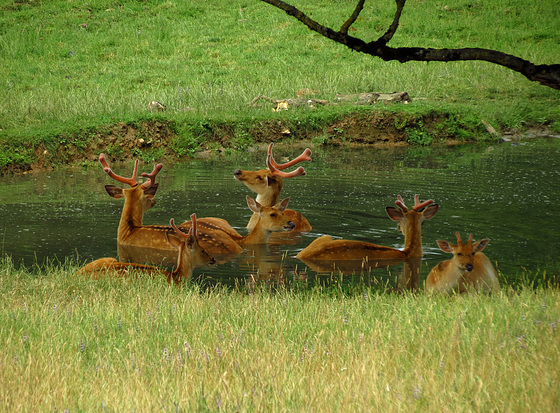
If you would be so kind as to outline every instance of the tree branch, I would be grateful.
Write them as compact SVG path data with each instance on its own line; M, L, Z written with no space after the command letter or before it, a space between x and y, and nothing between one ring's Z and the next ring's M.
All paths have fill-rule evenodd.
M387 43L391 40L397 29L402 11L407 0L396 0L397 8L394 19L392 23L387 31L383 36L378 39L378 43L385 45Z
M340 33L345 34L347 34L348 30L353 23L355 22L363 8L363 6L365 2L365 0L359 0L353 13L347 21L341 26Z
M443 62L477 60L500 65L522 74L531 81L536 81L545 86L560 90L560 64L544 65L536 65L531 62L509 54L494 50L477 48L443 49L412 47L404 47L394 48L387 46L397 29L400 17L405 4L406 0L396 0L397 8L394 19L387 32L376 41L368 42L347 34L348 29L358 16L365 0L359 0L356 9L352 15L342 26L340 30L336 31L313 20L295 7L280 0L260 0L284 11L304 24L310 29L336 42L344 45L353 50L381 58L386 61L396 60L402 63L410 61L439 61Z

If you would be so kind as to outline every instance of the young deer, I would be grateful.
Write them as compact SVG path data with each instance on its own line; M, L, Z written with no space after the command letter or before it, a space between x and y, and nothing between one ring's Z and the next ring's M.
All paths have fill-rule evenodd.
M318 238L295 256L304 262L321 261L348 260L362 260L366 259L370 261L383 260L401 260L422 257L423 253L422 249L421 228L424 221L433 218L439 209L438 204L434 204L432 199L419 203L419 196L415 194L415 206L410 210L406 207L400 194L395 204L399 207L386 207L386 211L390 219L398 222L398 229L405 235L405 245L403 250L393 248L360 241L354 241L341 239L335 240L330 236L326 235Z
M267 165L269 169L263 169L255 171L249 171L238 169L234 171L234 177L239 181L246 185L249 189L257 193L256 201L267 208L277 204L280 200L280 194L283 184L283 178L290 178L306 174L304 168L300 167L290 173L283 172L283 170L304 161L310 161L311 150L306 148L301 155L289 162L279 165L275 162L272 153L272 148L273 144L271 143L268 148L267 159ZM295 225L294 232L307 232L311 230L311 226L305 217L300 212L288 209L284 212ZM255 213L251 218L246 228L250 230L254 227L259 216Z
M455 292L464 293L472 289L479 291L485 291L496 292L500 289L497 274L494 267L491 262L485 254L481 252L488 245L489 239L483 239L473 243L473 237L471 233L468 241L465 245L461 239L458 231L456 234L458 244L454 245L444 240L437 240L437 244L442 251L453 254L453 258L445 261L441 262L431 270L426 280L426 290L429 291L447 293L449 294Z
M181 231L175 224L173 219L170 220L170 224L176 234L166 233L166 237L170 245L179 250L176 269L171 272L160 267L135 263L127 263L119 262L113 258L102 258L92 262L81 268L76 274L81 275L97 276L109 272L114 273L120 276L125 276L134 271L140 272L152 276L165 276L169 283L180 283L191 278L194 268L201 266L214 264L215 260L200 246L198 239L198 233L196 219L196 214L191 215L192 226L187 234Z
M290 198L287 198L275 205L270 207L263 206L252 198L248 196L246 197L248 206L258 217L257 223L247 236L232 237L222 231L206 232L203 236L211 247L208 250L215 254L226 254L242 252L245 245L249 245L264 244L268 243L270 237L273 232L293 231L295 225L285 213ZM234 250L225 247L226 242L229 243L230 239L237 244L238 248Z
M130 186L130 188L120 188L113 185L106 185L105 189L110 196L116 199L124 198L124 204L118 229L118 255L121 262L131 262L174 263L177 251L169 245L166 234L173 233L173 228L169 226L157 225L143 225L143 214L156 203L154 197L158 187L155 178L164 165L156 164L151 174L142 173L142 176L148 178L141 186L137 181L138 160L136 160L133 173L131 178L125 178L114 173L109 166L104 154L101 154L99 160L105 171L112 179ZM203 234L207 231L224 231L231 237L241 237L226 221L218 218L201 218L197 220L199 232ZM190 220L178 226L183 231L188 231L191 225ZM231 240L227 246L234 249L238 247L237 243ZM202 242L203 247L208 250L207 246Z

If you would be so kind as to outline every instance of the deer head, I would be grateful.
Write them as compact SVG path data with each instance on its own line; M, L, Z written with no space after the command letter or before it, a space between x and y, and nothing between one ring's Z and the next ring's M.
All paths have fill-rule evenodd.
M311 161L311 149L305 149L303 153L293 160L283 164L277 164L274 159L272 153L273 144L271 143L268 148L266 163L269 169L263 169L255 171L249 171L238 169L234 172L234 177L238 180L246 185L250 189L258 194L256 200L264 206L272 206L280 201L280 194L283 183L282 179L305 175L306 173L303 167L299 167L294 171L290 173L283 172L283 170L304 161Z
M456 232L457 242L456 246L445 240L437 240L437 244L442 251L453 254L452 264L462 271L472 272L474 268L475 254L485 249L490 239L483 239L473 243L473 235L470 233L468 241L465 245L461 240L459 232Z
M115 199L125 198L125 205L121 217L121 224L124 222L129 222L136 226L142 225L143 214L150 208L155 205L155 201L154 197L158 187L158 185L155 181L156 176L162 168L163 164L155 164L151 173L142 173L142 176L148 178L144 183L139 184L137 180L138 164L138 160L135 161L134 169L131 178L126 178L115 174L109 166L104 154L100 154L99 160L104 170L112 179L130 186L130 188L120 188L113 185L106 185L105 188L108 194Z

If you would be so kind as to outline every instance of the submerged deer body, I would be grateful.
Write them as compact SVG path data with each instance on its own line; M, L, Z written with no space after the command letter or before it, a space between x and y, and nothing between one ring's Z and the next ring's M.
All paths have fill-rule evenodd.
M198 239L198 234L196 222L196 216L194 213L191 217L192 224L188 234L183 233L179 228L175 226L173 218L169 221L176 234L166 233L166 237L170 245L178 250L178 256L176 269L171 272L160 267L142 264L126 262L119 262L113 258L102 258L94 261L81 268L77 273L79 275L98 276L109 272L121 276L127 276L133 272L137 272L148 275L155 276L165 276L168 282L178 284L191 278L194 268L201 266L214 264L215 260L200 246Z
M430 272L426 280L426 290L429 291L447 293L449 294L455 292L464 293L470 290L497 292L500 288L496 271L492 263L482 251L487 245L490 239L483 239L473 243L472 234L470 234L467 244L463 243L457 231L457 245L454 245L444 240L438 240L437 244L442 251L453 254L453 258L439 263Z
M386 211L390 219L399 223L398 227L405 237L404 250L373 244L368 242L339 239L335 240L330 236L326 235L316 239L308 246L295 256L304 262L323 261L348 260L389 261L396 261L422 257L423 253L422 248L421 230L422 222L432 218L437 212L440 207L431 200L420 203L418 195L415 196L415 206L409 210L399 195L395 203L398 208L387 206Z
M112 179L130 186L130 188L120 188L113 185L106 185L105 189L110 196L116 199L124 198L124 204L118 229L118 254L120 262L147 262L170 265L176 263L177 251L168 242L167 234L175 232L171 226L159 225L143 225L143 214L156 203L154 197L158 187L155 178L164 165L156 164L151 174L144 173L141 175L148 178L142 185L137 182L138 159L136 160L133 173L131 178L125 178L114 173L109 166L105 157L102 153L99 159L105 171ZM239 245L230 237L242 237L234 229L228 230L229 224L224 220L217 218L201 218L197 220L202 247L211 254L211 247L205 241L204 233L222 231L228 234L230 238L225 238L225 248L232 250L240 250ZM193 222L189 221L178 226L183 231L188 231Z
M272 156L272 142L268 147L267 162L268 169L263 169L255 171L249 171L238 169L234 172L234 177L239 181L246 185L249 189L257 193L256 201L263 206L268 207L272 207L280 202L280 194L283 184L283 178L289 178L304 175L306 174L302 166L290 173L283 172L283 170L304 161L310 161L311 150L307 149L299 156L291 161L280 165L275 162ZM284 212L295 225L294 232L307 232L311 230L311 226L306 218L301 213L287 208ZM246 228L250 230L254 227L258 219L256 212L251 218Z

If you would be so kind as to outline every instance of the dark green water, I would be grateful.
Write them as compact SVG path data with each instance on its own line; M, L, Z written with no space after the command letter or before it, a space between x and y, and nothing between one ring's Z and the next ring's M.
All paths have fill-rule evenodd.
M223 265L195 270L195 275L229 284L251 282L258 277L256 267L260 266L260 278L289 281L306 269L294 256L315 238L324 234L402 248L403 237L385 213L385 206L394 205L397 194L402 195L408 205L413 204L413 197L417 192L422 199L432 198L441 206L438 214L423 226L424 262L422 266L422 283L433 264L450 257L438 249L435 241L441 238L453 241L457 230L466 238L472 232L475 239L491 238L485 252L505 278L514 284L525 269L535 272L559 272L560 196L560 139L527 140L519 144L469 145L452 147L380 149L368 148L315 148L312 163L304 164L308 175L284 181L283 196L292 198L289 207L303 213L313 226L313 232L300 236L294 245L273 246L243 255ZM116 256L116 234L123 202L108 197L103 186L113 183L100 166L87 169L75 169L5 178L0 181L0 252L11 256L17 264L42 264L47 258L63 261L69 256L83 262L106 256ZM186 160L179 164L165 165L158 178L157 204L145 214L144 224L167 224L172 216L177 221L187 220L194 211L199 217L212 216L225 218L242 234L251 214L244 201L250 190L233 179L234 169L260 169L264 167L264 151L211 160ZM296 157L302 150L279 146L275 149L278 156ZM116 173L129 176L132 164L114 165ZM391 279L400 268L391 271L376 270L376 277ZM150 172L152 165L141 164L141 171ZM269 271L282 274L273 276L263 275ZM308 277L315 277L314 271L307 271Z

